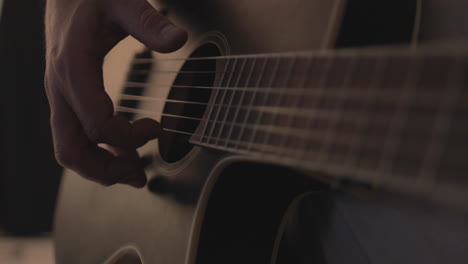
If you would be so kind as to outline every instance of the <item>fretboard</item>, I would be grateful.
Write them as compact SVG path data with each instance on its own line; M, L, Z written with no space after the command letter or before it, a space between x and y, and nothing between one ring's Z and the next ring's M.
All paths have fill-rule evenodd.
M468 50L423 50L417 51L404 50L396 51L346 52L307 54L288 54L264 56L236 56L219 58L217 68L217 80L212 90L212 96L204 117L196 132L191 139L192 143L232 152L253 155L302 168L329 174L339 178L351 179L377 186L384 186L399 190L429 194L436 199L468 202L468 90Z

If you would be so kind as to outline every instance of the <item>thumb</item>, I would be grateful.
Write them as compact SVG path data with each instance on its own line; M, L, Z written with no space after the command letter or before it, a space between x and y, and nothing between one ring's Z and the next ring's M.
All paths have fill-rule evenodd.
M111 11L115 21L125 31L147 46L149 48L155 51L163 53L171 52L176 50L183 46L187 39L187 32L184 30L176 26L167 18L155 9L145 0L119 0L117 1L111 1Z

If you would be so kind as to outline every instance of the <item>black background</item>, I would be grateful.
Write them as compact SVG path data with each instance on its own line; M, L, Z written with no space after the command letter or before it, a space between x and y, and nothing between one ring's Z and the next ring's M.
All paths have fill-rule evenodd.
M4 229L16 235L29 235L51 230L52 218L61 173L61 169L54 159L49 123L49 109L43 86L44 62L44 37L43 28L44 0L31 0L13 1L7 0L4 4L0 24L0 123L1 138L0 153L1 157L0 170L0 221Z

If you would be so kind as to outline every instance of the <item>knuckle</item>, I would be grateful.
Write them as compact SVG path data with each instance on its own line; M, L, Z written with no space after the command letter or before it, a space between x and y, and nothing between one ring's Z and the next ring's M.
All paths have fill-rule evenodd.
M139 11L140 16L139 18L142 29L144 31L150 28L152 28L156 26L158 27L157 29L161 28L161 24L165 24L164 20L157 10L155 9L150 5L145 3L140 8L140 13Z
M49 84L47 74L46 75L45 73L43 83L45 89L46 87L46 91L49 87Z
M58 47L52 47L48 53L47 54L47 60L48 64L56 66L62 63L66 57L63 50Z
M54 152L55 156L55 157L58 163L62 166L66 168L68 168L73 167L76 161L76 157L74 153L63 148L58 147Z
M56 80L68 75L70 65L71 65L70 57L65 50L57 51L59 50L55 50L50 52L47 56L46 61L47 61L46 68L46 76L51 79L49 80L46 79L46 85L50 85L52 80L58 81Z
M89 140L94 143L101 143L102 139L102 133L100 128L96 126L94 126L90 125L92 126L88 126L85 128L85 132Z
M73 138L69 137L64 137L56 138L54 134L54 152L55 158L60 165L64 167L69 169L76 170L80 169L81 163L82 163L86 153L86 144L77 144ZM53 118L51 122L53 124Z
M110 118L103 121L101 119L97 119L84 126L86 135L90 141L97 144L100 143L106 143L112 145L124 147L132 147L134 137L132 134L132 126L130 122L124 118L116 116Z
M117 182L114 176L113 178L111 174L107 169L107 171L95 178L94 181L95 181L101 185L107 187L111 186L117 183Z
M51 103L50 97L51 99L51 92L50 94L51 87L49 79L48 81L48 77L47 72L44 76L44 79L43 84L45 92L49 100L49 103Z
M99 129L95 126L87 126L87 128L85 128L85 132L88 137L88 139L94 143L96 143L98 142L100 138L100 134L101 134Z
M104 180L100 180L99 183L100 184L105 187L107 187L111 186L115 184L115 182L109 179L102 179Z

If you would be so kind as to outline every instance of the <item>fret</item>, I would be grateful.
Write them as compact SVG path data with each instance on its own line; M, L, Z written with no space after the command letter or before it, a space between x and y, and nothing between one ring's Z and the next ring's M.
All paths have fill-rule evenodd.
M452 120L451 117L452 116L457 104L457 97L459 97L462 86L464 76L462 68L463 64L460 60L451 57L451 61L446 69L449 69L445 83L441 83L441 87L443 87L443 94L441 99L441 103L437 106L437 110L428 149L423 159L422 166L419 173L419 180L432 185L435 184L435 177L437 172L437 168L440 164L440 160Z
M234 152L284 159L329 172L338 177L349 177L377 186L391 186L402 189L406 183L419 192L435 190L457 186L468 187L468 164L466 160L468 121L468 63L464 55L448 57L444 54L409 52L404 53L360 54L346 53L339 56L265 56L237 57L226 64L222 79L212 92L212 98L200 126L205 128L200 141L204 145Z
M203 125L203 129L201 133L201 138L200 142L204 142L209 143L210 141L210 136L206 135L205 133L209 130L211 135L212 128L213 130L214 126L214 123L213 125L212 123L210 128L208 128L209 121L213 118L216 105L221 89L215 89L212 102L214 102L209 106L209 110L207 116L207 117ZM226 77L226 73L228 70L230 64L230 60L229 59L224 62L225 66L220 79L217 86L222 87L223 84ZM203 140L206 138L206 141Z
M245 67L248 69L248 73L244 79L238 83L243 87L240 92L239 98L238 100L234 100L233 105L236 106L235 108L234 114L228 117L228 120L233 120L234 123L243 123L244 121L243 116L246 116L245 110L243 106L247 105L247 101L249 101L248 94L248 90L249 84L253 74L257 60L256 58L251 58L253 59L249 59L247 64L251 65ZM232 134L240 134L241 130L240 128L235 128L237 126L231 125L226 136L227 139L231 139ZM228 147L236 147L231 141L226 141L225 146ZM239 113L243 113L240 116Z
M467 156L468 142L467 138L468 132L468 105L466 102L466 98L468 98L468 60L466 56L465 57L457 59L461 65L459 69L460 73L460 79L458 80L459 84L452 84L459 86L458 95L453 106L449 119L450 125L446 134L439 160L436 169L436 179L438 183L442 182L456 186L461 186L468 187L468 167ZM454 82L457 81L455 76Z
M280 58L278 57L272 59L274 60L273 64L273 69L271 72L267 71L263 74L265 77L265 85L262 85L262 80L260 83L260 89L267 89L268 91L272 90L272 87L276 79L279 67L280 62ZM263 142L263 139L264 133L255 128L254 128L252 134L248 143L259 142L259 141ZM257 105L260 101L260 105L266 105L269 99L270 93L267 92L262 98L255 97L259 100L254 100L254 105ZM261 123L264 112L260 111L255 118L254 126ZM253 150L253 144L248 144L248 150Z
M339 69L332 70L333 82L326 84L327 89L337 89L337 98L333 100L334 103L329 112L328 118L329 122L328 126L325 130L325 132L317 159L318 162L324 162L328 158L332 159L332 162L342 162L345 160L337 160L338 157L342 159L345 151L339 144L333 144L332 140L338 136L337 126L343 114L343 104L350 89L349 85L353 72L356 61L356 55L353 56L340 58L339 61L335 61L334 65L339 65L344 68L334 67Z
M315 159L319 162L323 162L340 164L345 164L346 160L351 144L347 143L354 131L356 126L355 120L359 120L363 116L362 105L366 104L363 88L370 87L366 84L370 78L373 67L364 63L367 59L358 57L354 54L349 54L349 56L344 56L338 59L335 63L341 65L341 67L335 67L331 72L331 76L335 76L331 81L327 81L327 90L323 96L327 98L322 105L322 111L327 111L328 115L323 118L329 122L324 125L323 132L324 134L319 146L318 155ZM328 94L332 90L335 92L336 96L330 98ZM349 96L356 93L359 96Z
M319 159L338 164L347 164L352 147L356 147L355 141L356 135L360 135L365 126L364 122L367 122L365 116L369 101L367 97L372 79L372 75L375 71L374 66L368 58L354 57L349 58L348 67L351 67L351 71L347 70L342 86L346 87L337 90L342 92L340 100L335 99L337 106L330 109L331 113L336 115L336 119L332 116L328 117L332 121L328 129L327 137L326 142L322 144L321 155ZM381 131L385 131L386 122L380 118ZM339 142L348 142L346 145Z
M282 89L283 93L279 93L269 98L272 103L271 121L267 125L267 131L264 131L265 135L264 141L264 145L275 145L282 140L281 139L282 136L272 132L274 127L282 126L281 121L285 119L279 118L279 109L289 108L287 107L289 106L284 104L286 95L285 93L290 83L291 76L295 66L296 58L290 59L282 59L280 64L279 71L281 74L276 79L272 86L277 87L283 87L286 89ZM283 75L282 68L287 68ZM268 152L265 148L261 152Z
M298 72L297 77L293 79L291 87L299 87L302 92L298 94L293 94L291 102L290 112L286 114L286 119L288 120L285 127L286 131L286 136L283 136L281 142L280 140L279 146L282 146L286 151L280 154L287 155L292 155L295 153L294 150L300 147L300 140L296 137L290 137L289 134L291 130L301 125L301 118L298 118L298 114L301 110L300 105L306 94L306 83L308 79L309 75L309 71L312 65L312 58L297 58L296 56L295 60L296 60L295 64L298 69L304 69L301 77L301 72ZM289 146L289 149L286 147Z
M321 131L323 124L322 120L316 117L318 109L322 96L321 96L325 89L325 84L333 64L333 58L322 57L316 58L316 62L312 71L312 76L319 76L319 78L311 78L307 84L310 89L314 89L315 97L308 97L309 102L303 106L310 110L310 114L306 120L305 124L305 128L311 130L317 129ZM309 139L305 139L302 144L303 148L302 149L298 149L299 153L297 155L303 160L311 160L312 157L306 156L309 154L317 154L318 149L319 151L320 140Z
M349 136L349 146L344 159L344 167L352 171L356 169L359 161L358 156L361 149L364 139L362 135L365 130L368 121L365 115L370 112L371 104L377 95L375 87L379 84L385 70L387 59L381 58L375 60L364 58L362 58L357 66L362 68L356 72L352 81L357 82L356 84L364 87L356 87L357 90L362 88L366 89L362 97L363 102L360 103L359 110L360 108L359 115L354 120L354 125L347 129L352 130ZM362 84L363 80L369 82Z
M440 103L442 96L443 88L447 82L448 72L444 71L442 74L434 71L439 65L446 69L448 66L448 60L440 60L434 57L425 57L415 56L416 69L420 72L412 72L413 84L406 88L413 93L410 104L405 110L403 128L399 134L395 153L392 159L391 173L403 177L407 177L416 182L420 178L419 174L423 165L424 153L428 152L428 146L431 139L431 132L436 118L437 107L419 107L417 103L419 99L418 94L425 93L429 93L437 97ZM416 135L411 132L416 126L421 132ZM418 140L414 140L417 136Z
M379 164L383 154L382 150L385 146L389 131L391 128L391 121L396 110L396 102L382 103L382 93L386 88L387 84L400 79L391 80L387 78L387 73L393 70L392 60L391 56L385 60L384 72L375 84L368 105L367 112L364 116L363 128L360 133L362 138L360 145L357 152L357 161L356 166L371 171L375 171L376 173L372 179L372 183L376 184L382 173L378 172ZM398 66L403 68L405 64ZM382 118L386 122L381 122Z
M226 98L226 94L228 93L228 89L225 89L221 90L220 95L214 102L213 109L217 109L214 114L212 120L218 120L220 114ZM228 74L227 78L224 78L223 82L220 83L220 87L229 87L229 83L231 82L233 75L235 69L238 61L238 58L234 58L236 59L233 59L233 63L229 65L225 71L229 73ZM213 122L208 135L209 139L207 142L208 144L212 144L212 141L214 141L217 139L213 137L213 133L223 125L215 122Z
M236 91L234 90L227 89L226 92L228 94L226 97L227 104L226 105L223 101L222 106L220 109L224 109L224 113L222 113L222 123L217 134L214 144L218 144L219 138L227 136L227 131L226 125L224 125L230 112L235 111L235 109L232 109L234 99L236 95ZM240 58L241 62L238 68L241 67L240 68L237 72L235 67L232 72L238 74L238 76L232 79L233 83L231 85L231 77L229 82L228 83L227 87L239 87L239 83L242 75L243 75L244 68L247 60L246 58Z
M237 106L235 107L245 111L249 110L256 118L259 114L269 114L276 113L286 120L286 117L292 116L295 119L299 119L294 126L301 128L305 128L304 122L309 120L310 115L315 115L317 122L324 122L328 119L332 105L331 104L327 107L323 107L322 109L306 109L299 111L299 112L293 109L275 109L274 107L266 106L253 106L249 108L248 106ZM355 119L360 119L362 116L362 109L358 106L350 106L350 104L365 103L365 100L353 100L353 102L344 101L343 104L346 104L346 107L342 106L345 111L346 109L346 119L337 123L337 126L345 128L350 128L354 129ZM386 105L382 104L376 110L380 120L372 120L373 129L374 129L378 132L387 131L389 124L388 119L391 119L394 113L392 112L397 105L389 104ZM435 106L412 106L421 111L434 111L436 110ZM409 132L419 132L424 130L414 126ZM259 123L264 125L267 124L271 125L268 119L262 119ZM410 108L411 106L402 103L402 108ZM364 120L364 122L369 122L369 120ZM254 120L249 120L253 123L254 123ZM285 125L277 125L281 126L285 127Z
M375 185L379 185L385 175L389 175L392 169L392 167L400 142L401 135L408 118L408 105L414 101L414 87L420 75L421 64L415 60L417 58L411 58L407 59L403 58L394 58L389 61L386 74L387 78L386 82L390 83L390 86L398 86L398 82L401 82L402 91L400 93L400 97L396 100L397 104L394 113L393 118L391 119L389 131L385 137L383 149L376 171L378 172L376 176L373 180Z
M289 137L293 137L304 140L307 139L319 141L323 140L323 132L318 130L309 130L304 128L290 127L281 126L273 127L269 125L263 124L247 124L232 122L226 122L223 124L229 126L233 126L236 128L244 127L247 129L254 129L257 131L270 131L273 133L280 135L285 135ZM383 149L378 145L387 138L384 132L388 130L387 126L383 126L376 135L367 139L369 145L368 148L369 151L375 154L379 154ZM343 148L349 146L349 139L345 137L338 137L338 136L334 139L334 143L338 145ZM413 141L419 142L418 144L424 143L423 139L418 138L417 136L426 131L424 130L417 130L415 131L411 131L411 133L414 137ZM221 124L222 121L214 121L210 120L210 122ZM232 142L237 141L233 139Z
M259 91L261 90L260 87L261 84L264 79L264 75L266 71L266 67L269 59L263 58L259 58L255 57L255 64L253 68L252 72L258 73L260 74L255 74L251 77L247 86L252 88L245 90L250 92L251 94L246 107L244 110L245 111L245 115L244 119L241 123L241 125L237 142L241 142L241 141L245 142L249 142L254 135L255 130L247 127L253 116L251 111L254 111L254 102L256 101ZM241 146L236 143L235 148L240 148ZM261 61L258 64L257 61Z

